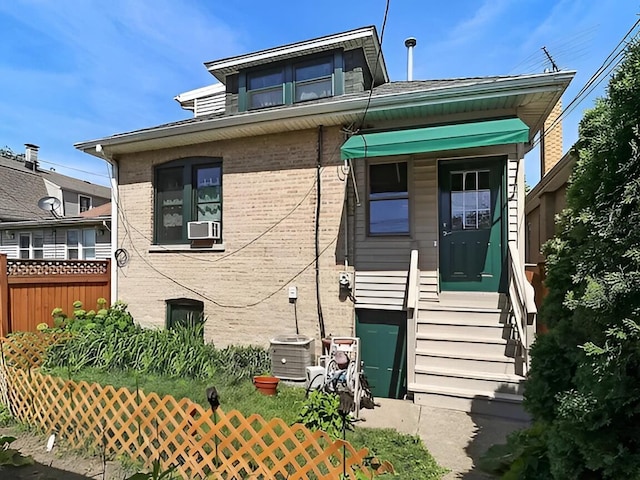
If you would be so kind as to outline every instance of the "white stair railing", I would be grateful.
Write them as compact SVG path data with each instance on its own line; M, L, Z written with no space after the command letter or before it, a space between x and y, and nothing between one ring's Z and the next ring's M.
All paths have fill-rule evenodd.
M509 264L509 296L513 318L513 322L516 329L517 339L519 343L519 349L525 363L525 376L529 368L529 349L535 338L537 312L537 308L535 302L535 293L533 287L526 279L523 266L519 259L519 253L514 242L508 242Z
M420 273L418 263L418 250L411 250L410 263L405 294L404 308L407 312L407 385L415 383L416 336L417 330L417 323L419 310L420 290Z

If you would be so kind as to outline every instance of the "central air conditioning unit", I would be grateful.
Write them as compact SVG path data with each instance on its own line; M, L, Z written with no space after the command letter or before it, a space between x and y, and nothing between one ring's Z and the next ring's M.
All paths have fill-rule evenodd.
M214 221L200 221L198 222L188 222L188 239L193 240L207 239L220 240L220 222Z

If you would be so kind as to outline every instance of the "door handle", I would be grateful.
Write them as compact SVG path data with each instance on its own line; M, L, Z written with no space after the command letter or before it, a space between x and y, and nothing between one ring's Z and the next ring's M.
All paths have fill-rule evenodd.
M450 231L444 231L442 232L443 236L444 237L445 237L453 233Z

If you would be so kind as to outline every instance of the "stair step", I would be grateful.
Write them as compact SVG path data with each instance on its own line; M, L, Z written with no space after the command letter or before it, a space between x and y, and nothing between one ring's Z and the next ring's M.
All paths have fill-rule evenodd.
M431 387L410 383L408 387L409 391L414 392L414 400L416 404L461 411L510 419L523 422L523 428L530 421L530 417L524 410L522 406L522 395L497 392L473 392L463 389L440 387Z
M508 313L503 309L483 306L463 305L453 305L443 304L440 299L436 304L430 302L426 303L419 302L419 307L420 313L432 314L432 312L450 312L468 314L484 314L505 315Z
M501 356L514 357L517 345L516 340L506 339L497 336L487 337L455 335L451 333L444 334L416 332L416 349L426 351L446 353L454 355L460 352L476 355Z
M440 335L449 335L475 337L494 337L508 339L511 333L511 328L505 324L483 323L470 324L460 323L438 322L436 323L418 323L416 327L419 334L426 333L430 333Z
M445 368L427 367L416 365L415 370L415 383L435 387L441 387L465 390L476 392L484 392L489 391L507 393L521 395L524 390L524 378L516 375L500 373L464 371Z
M506 295L492 292L457 292L445 291L440 293L440 302L442 305L459 306L464 306L484 308L495 308L502 309L506 307L507 303Z
M514 375L522 372L522 366L519 360L505 356L483 355L469 354L465 352L437 352L426 350L417 350L415 364L419 366L451 369L456 370L510 374Z

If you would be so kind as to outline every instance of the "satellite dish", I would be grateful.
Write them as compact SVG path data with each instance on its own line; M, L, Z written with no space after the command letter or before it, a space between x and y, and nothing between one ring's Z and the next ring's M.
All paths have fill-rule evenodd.
M56 210L60 207L61 203L59 199L55 197L51 196L47 196L42 198L38 201L38 207L43 210L50 212L57 217Z

